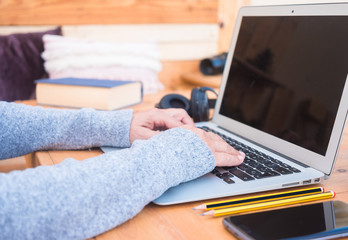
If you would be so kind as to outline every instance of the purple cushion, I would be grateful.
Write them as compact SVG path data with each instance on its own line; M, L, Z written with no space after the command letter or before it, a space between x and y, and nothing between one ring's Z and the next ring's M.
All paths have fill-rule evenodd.
M44 34L48 34L61 35L61 29L59 26L58 28L44 32L26 33L22 34L0 35L0 100L5 101L9 101L30 99L35 89L34 80L42 78L45 74L45 70L43 64L43 60L40 56L44 49L42 38Z

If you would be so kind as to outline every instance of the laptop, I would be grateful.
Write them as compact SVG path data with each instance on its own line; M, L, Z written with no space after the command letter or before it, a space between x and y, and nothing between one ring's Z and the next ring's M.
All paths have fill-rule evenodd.
M242 167L226 168L219 168L197 179L179 185L169 189L154 202L160 205L167 205L286 188L319 183L329 177L333 169L346 122L348 105L348 88L346 83L348 78L348 4L323 4L271 6L249 6L240 9L225 67L212 121L197 124L197 126L218 133L239 150L247 152L246 164ZM263 174L263 167L271 167L270 174ZM271 160L270 164L264 160Z

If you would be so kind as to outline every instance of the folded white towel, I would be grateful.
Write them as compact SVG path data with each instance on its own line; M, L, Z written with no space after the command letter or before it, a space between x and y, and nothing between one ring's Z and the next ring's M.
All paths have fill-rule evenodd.
M58 58L63 56L72 54L73 55L77 54L96 53L98 54L103 53L116 54L127 55L144 56L158 60L160 56L157 44L155 43L115 43L99 42L87 40L55 35L47 34L43 36L43 40L45 48L45 51L42 56L45 60L51 59Z
M159 59L159 52L156 43L111 43L99 42L54 35L44 35L43 39L45 51L41 54L45 61L44 65L47 72L51 78L73 77L80 78L108 79L109 80L124 80L139 81L143 82L144 89L144 93L154 93L163 87L158 78L158 72L162 70L162 65Z

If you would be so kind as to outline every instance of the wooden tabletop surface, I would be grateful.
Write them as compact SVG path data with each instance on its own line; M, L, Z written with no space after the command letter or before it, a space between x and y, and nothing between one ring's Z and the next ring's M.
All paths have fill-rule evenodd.
M204 203L204 201L167 206L159 206L152 203L146 206L136 217L117 227L96 237L97 240L106 239L202 239L235 239L232 235L225 230L222 224L223 217L216 217L200 216L200 211L196 210L192 210L193 207ZM348 129L344 134L336 164L331 176L326 180L316 186L323 186L327 190L334 190L337 194L335 199L348 202ZM102 154L101 149L94 149L90 150L66 151L43 151L34 153L28 157L28 163L33 166L42 165L53 165L59 163L69 157L81 160ZM152 108L164 95L169 93L164 91L157 94L149 95L145 96L143 103L133 107L136 110ZM191 91L181 91L185 96L189 97ZM236 198L239 196L227 198L230 199ZM300 189L306 187L297 187ZM256 194L248 194L251 196ZM224 200L225 198L216 200Z

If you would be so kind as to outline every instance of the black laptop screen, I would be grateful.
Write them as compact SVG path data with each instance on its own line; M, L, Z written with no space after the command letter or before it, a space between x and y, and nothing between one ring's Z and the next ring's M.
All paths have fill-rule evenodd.
M280 16L278 17L244 17L242 21L219 113L223 115L325 156L340 101L348 71L348 16Z

